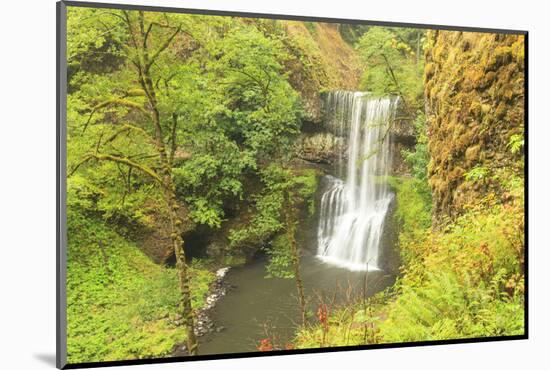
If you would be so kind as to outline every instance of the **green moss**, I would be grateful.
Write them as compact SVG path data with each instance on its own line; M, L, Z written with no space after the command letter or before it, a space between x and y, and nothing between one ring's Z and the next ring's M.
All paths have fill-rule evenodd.
M306 27L310 33L310 34L314 36L317 35L317 23L315 22L304 22L304 23Z
M426 72L432 75L425 87L426 107L429 136L429 153L432 159L429 174L432 187L436 223L448 217L453 218L463 214L468 203L477 201L491 191L498 192L498 188L491 186L474 187L461 185L465 182L464 173L468 173L476 165L491 168L521 169L520 156L515 156L507 150L508 138L524 126L523 117L524 108L523 95L523 66L522 53L525 37L514 35L502 35L498 37L488 34L463 33L451 31L440 31L436 33L429 33L433 46L427 49Z
M481 118L482 108L480 102L476 100L473 100L471 104L469 110L473 117L474 117L479 120Z
M434 75L435 71L435 64L433 63L427 63L424 69L425 79L428 80Z
M507 106L502 101L497 107L494 114L496 119L499 120L503 119L507 113Z
M471 162L475 161L479 158L479 154L481 150L481 149L480 145L475 145L468 148L465 153L465 157L467 161Z
M511 48L512 50L512 54L517 62L523 64L525 55L524 54L525 50L524 45L524 43L519 40L515 42L514 43Z
M492 58L489 63L491 65L501 66L505 64L510 63L512 59L512 48L508 46L499 46L494 49L492 56Z

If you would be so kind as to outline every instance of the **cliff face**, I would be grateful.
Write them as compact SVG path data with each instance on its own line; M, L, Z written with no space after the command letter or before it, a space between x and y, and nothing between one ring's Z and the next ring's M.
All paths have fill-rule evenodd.
M302 128L302 133L296 144L295 153L297 157L308 162L329 165L333 165L341 159L347 156L347 140L350 132L343 133L331 126L330 111L326 97L322 101L321 107L322 119L320 123L305 122ZM392 158L392 166L390 170L390 175L397 176L410 175L410 170L409 166L405 161L402 154L404 150L413 150L416 141L413 123L408 119L395 119L389 129L387 137L390 142L389 148ZM401 104L397 107L396 117L401 117L405 115L401 113L403 108Z
M429 149L431 158L428 168L429 182L433 193L435 221L444 216L453 217L461 213L465 205L474 203L490 192L501 193L501 186L493 175L500 170L517 171L518 163L522 161L522 153L509 148L514 135L522 135L524 124L524 36L448 31L432 31L428 34L430 45L426 53L425 84L426 110L428 122Z
M318 123L322 120L322 110L320 92L332 90L357 90L362 68L357 52L342 37L339 30L339 25L326 23L287 21L281 21L283 27L287 36L286 46L290 53L296 57L286 66L289 73L289 82L300 94L305 107L306 121Z

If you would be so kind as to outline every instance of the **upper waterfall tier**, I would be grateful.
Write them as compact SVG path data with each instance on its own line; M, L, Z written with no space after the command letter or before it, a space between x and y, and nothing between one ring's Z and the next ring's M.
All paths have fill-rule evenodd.
M379 252L386 216L393 196L385 180L391 168L391 157L389 127L395 115L397 99L389 97L380 98L361 92L336 91L328 94L327 102L329 125L341 136L347 136L347 140L340 144L339 160L336 165L336 173L339 178L329 176L327 189L321 198L320 215L318 231L318 256L324 261L353 270L372 270L379 269Z

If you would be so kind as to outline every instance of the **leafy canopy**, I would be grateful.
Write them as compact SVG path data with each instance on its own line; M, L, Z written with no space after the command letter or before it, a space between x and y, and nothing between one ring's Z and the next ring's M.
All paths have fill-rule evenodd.
M424 65L422 55L425 38L423 30L380 27L371 27L359 40L356 47L367 67L364 73L361 85L362 89L381 95L397 95L401 97L413 112L419 107L423 96L423 71Z

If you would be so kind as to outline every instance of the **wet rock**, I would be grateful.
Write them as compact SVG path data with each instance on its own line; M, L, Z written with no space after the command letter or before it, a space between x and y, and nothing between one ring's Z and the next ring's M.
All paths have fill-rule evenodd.
M205 304L202 309L196 312L196 317L195 334L198 336L203 336L214 331L219 332L225 329L224 327L218 327L216 328L214 323L209 316L210 310L214 308L217 301L226 294L226 290L227 288L224 279L227 273L230 269L230 267L225 267L217 270L216 273L216 278L210 288L210 293L205 300ZM183 324L181 314L175 317L180 319L173 322L178 326ZM179 353L177 349L175 353Z
M339 149L342 144L342 138L336 137L330 133L327 132L323 133L316 133L312 135L303 135L296 146L296 151L297 157L310 162L317 163L330 164L338 158Z
M227 273L230 269L230 267L223 267L225 268L221 268L216 271L216 278L219 280L223 279Z

